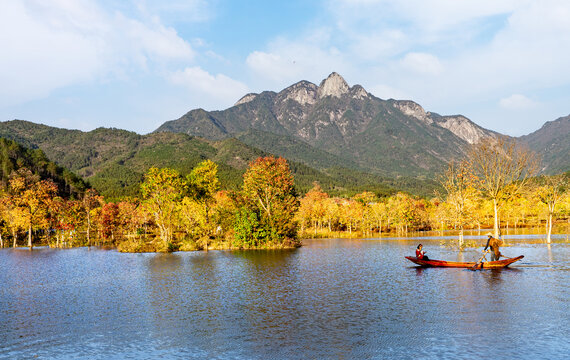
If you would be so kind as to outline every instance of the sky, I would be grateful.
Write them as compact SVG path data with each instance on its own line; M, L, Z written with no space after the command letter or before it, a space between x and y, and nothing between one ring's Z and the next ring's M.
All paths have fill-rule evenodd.
M514 137L537 131L545 122L570 114L570 0L306 0L269 1L263 0L0 0L0 121L20 119L58 127L88 131L100 127L122 128L144 134L153 131L166 121L176 119L193 109L222 110L230 107L246 93L269 90L277 92L301 80L309 80L317 85L333 71L341 74L350 85L360 84L369 92L382 99L413 100L429 111L444 115L462 114L481 126Z

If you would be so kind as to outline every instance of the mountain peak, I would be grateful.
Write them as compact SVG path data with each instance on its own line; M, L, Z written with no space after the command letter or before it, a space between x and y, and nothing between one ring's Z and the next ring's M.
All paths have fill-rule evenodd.
M335 72L333 72L324 80L320 83L317 94L320 99L327 96L331 96L339 98L345 93L349 92L349 86L342 76Z
M248 93L236 102L234 105L235 106L249 102L253 100L257 97L258 94L252 93Z
M281 91L278 95L281 98L285 100L289 99L293 100L302 105L306 105L307 104L311 105L316 102L317 92L317 86L311 82L305 81L301 81L296 83Z
M405 115L410 116L427 124L431 124L433 121L428 115L424 109L418 104L412 101L408 100L397 100L393 102L393 106L403 112Z

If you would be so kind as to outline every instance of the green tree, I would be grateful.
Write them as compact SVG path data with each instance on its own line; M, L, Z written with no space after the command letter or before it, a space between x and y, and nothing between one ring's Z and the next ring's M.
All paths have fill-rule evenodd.
M186 183L176 170L165 168L160 169L153 167L149 169L141 186L141 191L144 198L144 204L153 216L157 226L159 227L160 235L163 245L163 249L167 250L173 238L173 231L177 217L178 209L178 204L181 200L185 189Z
M214 195L220 188L220 183L218 177L218 166L210 160L205 160L195 167L188 176L188 182L191 195L196 202L201 205L203 209L204 219L203 225L201 227L204 231L204 236L202 237L203 247L207 252L208 249L208 242L213 233L212 224L210 220L210 211L213 204L215 202ZM196 212L192 210L192 204L188 200L186 203L190 208L185 215L189 215Z

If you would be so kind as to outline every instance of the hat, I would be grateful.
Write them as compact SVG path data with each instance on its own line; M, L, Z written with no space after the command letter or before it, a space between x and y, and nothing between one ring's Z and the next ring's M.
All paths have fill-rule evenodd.
M485 235L488 236L492 236L494 235L490 232L489 232Z

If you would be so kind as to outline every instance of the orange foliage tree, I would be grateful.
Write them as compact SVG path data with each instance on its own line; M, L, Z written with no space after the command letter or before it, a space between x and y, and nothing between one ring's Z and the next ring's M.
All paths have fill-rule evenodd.
M15 197L16 204L25 211L20 213L23 217L28 229L28 246L31 251L33 247L32 240L32 233L35 225L39 225L47 219L46 213L50 202L57 192L57 186L52 180L40 180L39 175L34 174L28 169L22 168L11 175L9 182L9 186Z
M293 176L285 159L270 156L259 158L251 163L244 175L244 182L242 192L244 206L238 216L235 228L237 244L247 244L253 235L256 240L266 244L273 243L280 245L288 244L297 245L296 225L293 217L299 205L295 193Z

